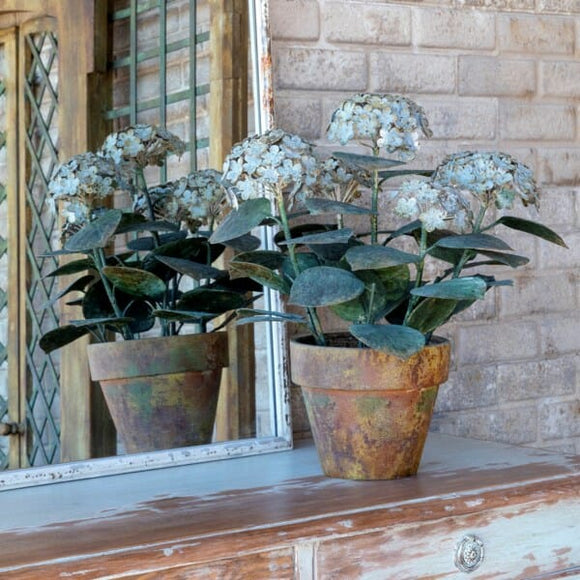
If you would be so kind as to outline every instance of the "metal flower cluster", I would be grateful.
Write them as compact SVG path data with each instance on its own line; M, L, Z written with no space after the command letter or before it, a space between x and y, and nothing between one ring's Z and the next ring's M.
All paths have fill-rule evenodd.
M327 132L327 140L368 146L371 155L336 151L331 158L313 161L314 149L297 136L277 131L250 138L235 146L223 169L239 205L214 232L210 240L222 244L261 225L274 226L277 249L249 251L234 256L229 266L234 275L247 277L286 296L289 304L304 308L304 314L240 309L240 323L267 321L291 322L305 325L318 345L328 345L329 334L322 325L321 309L328 309L348 323L351 335L358 344L406 358L424 347L435 330L485 295L492 287L512 283L488 274L491 267L499 266L502 274L529 262L497 235L505 227L566 247L559 234L538 222L504 214L518 199L525 205L538 206L539 192L529 168L503 152L464 152L448 156L436 169L422 170L404 168L405 162L414 158L419 148L419 137L432 135L423 109L409 99L394 95L360 94L344 101L333 114ZM378 204L381 194L390 199L390 203ZM389 208L379 221L379 207ZM434 260L434 268L425 268L430 260ZM323 221L314 220L314 216L327 216ZM485 274L476 272L478 267L485 268Z
M49 331L41 339L40 346L48 353L89 333L101 342L107 340L107 330L117 333L125 339L138 338L157 324L161 335L178 334L186 324L190 330L204 332L222 327L234 315L228 314L221 325L207 326L211 321L238 308L249 305L248 292L260 289L250 279L231 280L229 274L213 265L226 248L224 244L210 244L208 238L227 207L221 173L208 169L193 172L177 180L149 187L144 176L147 166L162 166L168 155L181 155L185 147L180 138L165 129L148 125L136 125L108 135L99 151L78 154L58 168L48 187L52 208L58 206L64 219L63 244L53 255L82 254L53 271L50 276L76 275L76 279L59 293L58 298L75 296L70 303L81 306L83 318ZM113 209L115 195L121 192L128 194L132 202L129 208ZM251 250L260 244L257 238L246 236L230 242ZM125 246L121 253L114 252L116 236L122 236L120 246Z

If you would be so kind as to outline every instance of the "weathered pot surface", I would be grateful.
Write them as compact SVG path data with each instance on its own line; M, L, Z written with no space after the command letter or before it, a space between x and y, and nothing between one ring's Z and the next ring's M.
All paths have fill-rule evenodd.
M120 439L127 453L135 453L209 443L212 437L222 370L228 363L228 350L227 333L187 335L95 344L88 347L89 363L93 380L98 380L104 395Z
M448 341L438 338L418 353L405 360L370 349L344 346L319 347L303 337L290 341L292 381L301 386L314 438L324 472L327 476L354 479L392 479L417 474L439 386L448 376L450 349ZM338 343L349 344L348 335L339 335L337 339Z

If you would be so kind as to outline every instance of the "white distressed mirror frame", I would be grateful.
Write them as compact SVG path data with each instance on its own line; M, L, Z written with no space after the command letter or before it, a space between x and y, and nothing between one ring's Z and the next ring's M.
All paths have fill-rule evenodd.
M291 449L292 445L286 358L286 336L282 324L268 324L267 331L269 376L271 383L271 426L274 436L223 442L199 446L87 460L26 469L0 472L0 491L8 489L55 483L65 481L156 469ZM268 0L248 0L249 8L252 72L254 95L254 120L256 132L263 132L273 126L273 106L271 61L269 27ZM281 308L279 297L276 292L265 291L266 308L274 310ZM269 244L271 240L265 239L264 243Z

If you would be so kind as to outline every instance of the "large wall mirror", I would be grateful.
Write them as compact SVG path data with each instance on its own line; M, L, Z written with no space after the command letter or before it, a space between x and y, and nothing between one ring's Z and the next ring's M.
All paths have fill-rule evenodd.
M285 334L280 324L230 328L237 350L230 347L230 366L222 383L212 443L129 454L118 441L97 391L98 385L90 382L82 344L71 351L45 357L38 347L38 337L68 313L51 300L60 289L46 273L56 266L39 257L55 246L61 230L45 204L47 182L60 163L79 151L78 134L93 136L139 122L164 125L181 136L188 146L185 156L161 169L163 180L176 178L198 168L216 167L233 143L246 134L266 131L273 123L270 47L267 0L6 0L0 11L0 488L4 489L229 458L291 448L291 431L285 370ZM260 299L266 309L277 309L278 295L266 292ZM71 82L73 68L86 66L86 84ZM106 44L100 35L97 26L107 27ZM237 30L238 39L223 36Z

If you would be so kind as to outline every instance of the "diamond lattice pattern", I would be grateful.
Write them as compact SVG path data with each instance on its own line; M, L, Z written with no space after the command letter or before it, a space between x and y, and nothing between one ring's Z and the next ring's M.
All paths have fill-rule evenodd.
M24 138L28 173L25 186L26 210L29 220L26 237L27 288L26 299L27 323L28 324L26 358L28 376L27 411L28 452L30 465L35 466L59 462L59 355L46 355L38 346L39 336L58 325L58 312L55 304L50 304L57 291L56 278L45 276L58 265L55 258L42 256L51 250L51 240L58 235L57 218L47 207L47 184L58 163L56 143L58 116L58 49L56 36L50 32L34 33L26 37L26 49L29 55L28 64L25 74L24 95L28 116Z

